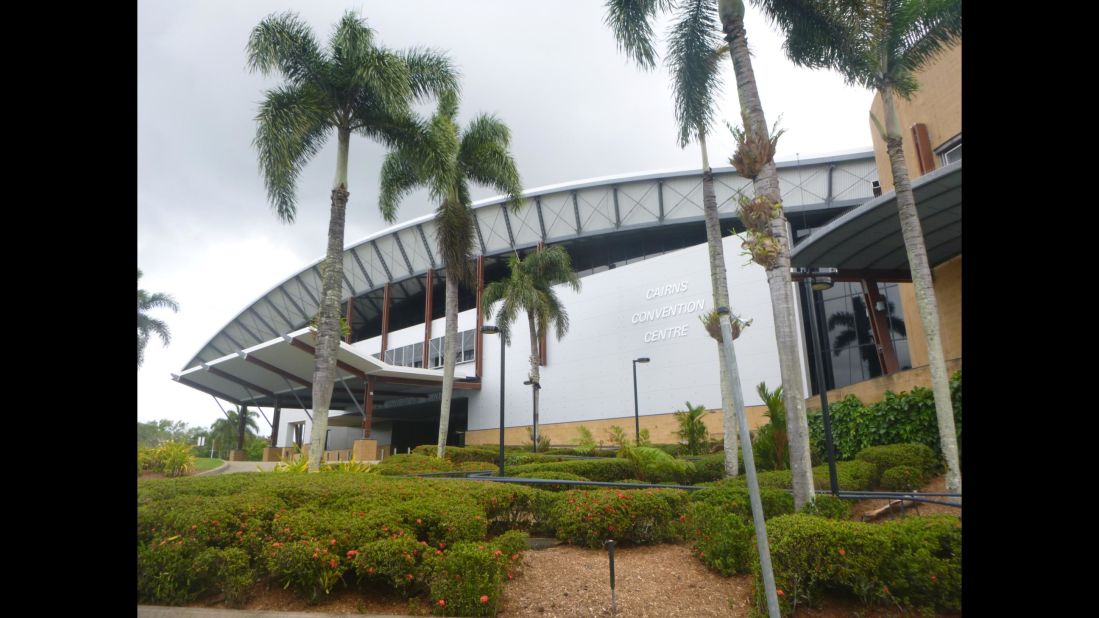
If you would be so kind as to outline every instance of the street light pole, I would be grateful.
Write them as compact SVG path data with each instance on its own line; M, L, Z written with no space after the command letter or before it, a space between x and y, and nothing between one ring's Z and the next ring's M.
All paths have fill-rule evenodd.
M635 409L635 445L640 445L639 430L639 408L638 403L637 380L636 367L637 363L647 363L651 360L647 357L642 357L632 360Z
M823 356L826 352L826 348L818 332L818 325L814 290L828 290L834 286L830 277L813 277L810 281L806 281L804 286L807 293L811 335L811 346L815 362L818 388L821 400L823 426L825 437L829 471L830 489L833 496L838 496L838 484L827 394L827 383L824 373Z
M504 445L505 423L505 393L504 389L505 381L505 339L497 326L489 325L483 325L481 329L482 333L499 335L501 345L500 366L500 410L499 433L499 476L503 477L505 474L505 449Z

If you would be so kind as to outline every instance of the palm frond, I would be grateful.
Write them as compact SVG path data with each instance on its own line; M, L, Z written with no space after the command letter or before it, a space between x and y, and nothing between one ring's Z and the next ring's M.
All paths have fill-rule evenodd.
M379 209L384 219L391 224L397 219L397 208L401 199L406 195L425 182L423 174L418 168L416 159L410 156L408 152L401 150L397 150L389 153L384 160L381 170L380 183Z
M514 158L509 150L510 140L510 132L506 125L492 114L480 114L472 120L462 135L459 153L459 164L464 175L473 181L493 188L507 195L511 208L516 209L522 204L522 190L521 181Z
M323 93L311 85L289 85L268 91L256 118L257 130L253 143L259 154L259 165L264 178L269 200L279 217L286 222L293 222L295 217L295 188L297 178L308 162L322 147L332 126Z
M696 132L708 130L712 124L715 101L720 92L722 82L718 63L726 55L715 53L721 46L720 28L716 19L715 0L689 0L682 5L676 15L676 20L668 34L668 51L665 61L673 78L674 111L679 130L679 146L686 146Z
M325 62L325 58L318 46L311 29L297 14L290 12L279 14L272 14L254 28L246 45L247 65L250 71L258 71L265 75L277 70L292 84L299 85L309 82L319 82L322 76L322 66Z
M603 21L614 33L619 50L624 52L644 69L651 69L655 67L656 52L654 48L652 23L657 13L668 9L672 4L671 0L608 0L605 4L607 12Z
M347 84L352 89L360 89L370 93L370 97L376 106L390 113L401 113L407 111L412 95L411 79L409 68L399 54L381 48L373 48L362 52L361 58L354 58L354 65L340 66L347 76ZM354 103L361 104L362 99L361 94Z
M399 53L401 58L408 68L412 95L417 100L422 100L430 96L440 97L445 91L460 93L460 71L455 67L447 54L441 51L425 48L412 48Z

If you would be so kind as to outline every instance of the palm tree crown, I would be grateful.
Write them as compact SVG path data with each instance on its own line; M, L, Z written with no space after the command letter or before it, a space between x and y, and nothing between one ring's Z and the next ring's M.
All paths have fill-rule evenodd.
M149 293L142 289L138 288L137 295L137 364L139 368L142 364L144 350L151 333L159 336L166 347L170 342L170 332L166 323L151 317L146 313L153 309L160 308L167 308L177 313L179 309L178 303L171 296L161 293ZM137 272L138 282L143 275L140 268Z
M510 344L511 327L521 311L527 312L533 318L537 331L534 335L539 338L552 326L559 341L569 330L569 317L553 286L565 284L576 292L581 288L580 278L572 269L570 256L562 246L553 246L533 253L522 260L516 255L509 256L509 278L487 284L481 299L485 312L491 314L493 306L501 302L495 321L506 343Z

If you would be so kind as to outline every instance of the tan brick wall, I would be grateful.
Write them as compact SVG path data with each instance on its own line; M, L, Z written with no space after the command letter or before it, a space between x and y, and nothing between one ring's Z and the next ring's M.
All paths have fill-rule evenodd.
M913 94L910 102L896 97L897 112L903 134L903 147L910 178L914 179L921 174L910 127L915 123L924 123L927 127L931 148L935 149L962 131L961 120L962 99L961 94L961 42L917 74L916 78L920 85L919 90ZM885 144L872 120L868 119L880 181L884 192L893 190L891 167L885 151ZM885 121L880 97L876 93L870 111L884 125ZM936 156L933 169L937 168L939 164Z
M887 390L897 393L904 391L910 391L916 386L930 388L931 384L929 366L920 367L873 379L828 391L828 399L830 404L840 400L848 395L853 394L864 404L870 404L883 400ZM962 360L959 358L946 361L947 370L950 374L962 368ZM806 408L820 410L820 396L814 396L806 399Z
M631 439L634 435L634 416L605 419L539 425L539 432L550 439L552 446L575 445L577 438L577 428L582 425L590 430L597 442L603 441L604 445L611 445L606 431L613 425L619 425ZM640 416L640 428L649 430L652 442L664 444L678 443L679 439L674 433L679 429L673 413ZM466 445L485 444L499 444L499 429L487 429L466 432ZM720 439L723 434L723 416L720 409L710 411L703 419L710 432L711 437ZM511 445L529 444L528 426L505 428L505 444ZM754 430L767 422L763 414L766 410L766 406L749 406L746 410L749 428Z
M962 256L959 255L936 267L932 273L935 293L939 309L940 331L944 355L948 361L962 358ZM925 366L929 363L925 337L915 299L913 284L903 283L898 285L912 364L913 368Z

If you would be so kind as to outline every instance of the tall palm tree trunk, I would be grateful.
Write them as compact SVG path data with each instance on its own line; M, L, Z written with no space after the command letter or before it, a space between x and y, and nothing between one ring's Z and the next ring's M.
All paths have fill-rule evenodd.
M538 444L539 396L540 385L539 362L539 339L533 314L527 312L530 334L531 348L530 362L531 366L530 377L532 384L532 419L533 423L532 428L532 450L538 453Z
M771 233L779 248L777 257L767 270L778 348L781 375L787 410L787 430L789 438L792 479L795 507L799 509L815 498L808 435L808 427L803 395L804 391L794 311L795 301L790 273L790 246L785 215L778 208L778 213L771 221ZM722 14L723 27L734 67L739 101L745 121L745 131L750 140L753 136L768 138L767 125L755 81L747 43L741 6L739 17L731 19ZM768 160L753 181L755 196L765 196L772 203L780 203L781 197L776 169L773 160Z
M437 451L437 455L440 459L444 457L448 433L450 411L451 407L456 359L455 355L458 315L458 286L457 275L448 267L446 272L445 305L444 367L444 371L440 409L440 418Z
M703 164L703 199L714 307L730 306L722 240L712 171L708 159L705 131L700 127L698 135ZM726 378L726 371L724 354L720 343L717 347L719 362L724 434L725 476L734 477L738 475L738 461L737 454L738 444L736 411L734 407L731 386Z
M922 228L911 187L902 145L902 139L892 91L884 89L879 91L882 97L886 124L886 144L892 172L901 226L921 323L926 336L933 393L941 448L947 464L946 485L949 492L962 493L962 480L957 448L956 431L944 355L940 336L939 313Z
M340 127L338 133L337 172L331 196L331 209L326 256L321 268L322 280L322 293L313 378L313 419L309 455L309 471L318 473L324 452L328 425L328 415L335 379L336 356L340 338L339 329L342 263L346 208L349 195L347 188L347 165L350 135L350 129Z

